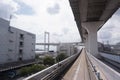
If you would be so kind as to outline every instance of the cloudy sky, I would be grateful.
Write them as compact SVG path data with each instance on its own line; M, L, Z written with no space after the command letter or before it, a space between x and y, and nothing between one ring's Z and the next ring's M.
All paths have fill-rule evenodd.
M44 33L45 31L50 32L50 41L53 42L66 42L81 41L77 27L75 22L74 19L70 6L68 0L0 0L0 17L5 19L9 20L10 16L11 15L12 15L11 24L10 22L11 26L13 26L23 30L28 31L32 33L36 34L37 40L35 41L39 42L43 42L44 37ZM119 24L120 20L120 11L118 11L101 29L98 33L98 40L102 42L104 41L105 42L109 40L111 44L112 43L115 43L120 41L120 35L119 37L120 31L119 33L120 26L119 28L120 22ZM112 34L113 33L115 34Z
M115 13L105 24L98 32L98 41L106 43L110 42L108 43L111 44L115 44L119 42L120 42L120 8L119 11L118 9L116 13L115 11Z
M4 18L9 20L10 14L12 14L11 25L12 26L16 27L20 29L22 29L26 31L32 32L32 33L36 34L37 40L37 42L43 42L44 37L44 33L45 31L50 32L50 41L53 42L65 42L80 41L80 38L78 30L70 7L69 4L68 0L0 0L0 17Z

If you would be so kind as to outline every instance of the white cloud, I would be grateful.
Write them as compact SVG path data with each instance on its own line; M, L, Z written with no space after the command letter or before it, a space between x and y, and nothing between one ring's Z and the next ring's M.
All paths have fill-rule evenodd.
M11 14L13 14L13 12L17 11L18 7L19 7L18 4L11 0L0 0L0 17L5 19L9 20Z
M24 30L31 32L36 34L38 38L37 37L37 41L43 41L43 39L39 39L38 34L42 34L41 36L43 35L44 31L46 31L50 32L51 36L50 35L51 39L51 43L52 41L55 42L65 42L70 41L68 42L76 41L80 41L79 33L77 29L76 24L74 20L74 18L72 14L71 8L70 8L68 0L43 0L45 1L41 0L33 0L35 1L29 0L16 0L16 2L18 1L22 2L27 5L31 7L35 12L35 14L33 15L27 15L21 14L17 15L17 19L12 19L11 24L11 25ZM58 6L59 4L59 11L55 15L48 13L47 9L50 8L50 7L55 5L57 3ZM62 30L64 29L69 30L67 34L66 35L64 31ZM62 35L61 37L53 35L53 34L60 35L58 34Z
M58 3L55 3L54 5L47 8L47 12L52 15L53 13L53 15L59 13L60 9L60 7Z
M26 31L32 32L32 33L36 34L37 38L37 42L43 41L44 31L46 31L50 32L51 38L51 42L65 42L70 41L68 42L76 41L80 41L80 38L78 30L75 22L74 19L71 9L69 5L69 1L67 0L31 0L0 0L0 17L7 19L9 19L10 15L10 14L14 13L14 14L16 18L13 18L11 22L11 25L18 28L22 29ZM118 11L117 11L115 15L106 23L98 33L98 40L102 42L103 41L107 41L108 39L111 43L115 43L120 41L120 36L119 38L120 32L119 34L120 29L119 24L120 26L120 10ZM34 10L35 14L31 15L21 14L16 14L13 12L17 12L21 5L19 5L19 2L21 2L29 6ZM57 14L52 14L52 15L48 12L48 8L52 9L52 11L56 13L57 11ZM55 7L56 3L58 5L56 9Z
M105 41L105 42L109 41L111 43L109 44L114 44L118 42L120 42L120 25L119 27L120 23L120 8L107 22L98 33L98 40L101 42Z

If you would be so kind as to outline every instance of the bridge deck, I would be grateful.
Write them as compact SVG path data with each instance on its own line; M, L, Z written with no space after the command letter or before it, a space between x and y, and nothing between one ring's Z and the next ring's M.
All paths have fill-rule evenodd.
M89 53L83 49L81 53L77 59L73 64L66 74L62 77L62 80L120 80L120 74L108 66L106 65L98 59L93 56ZM60 76L59 74L64 70L66 66L70 64L70 62L74 61L75 59L78 55L79 54L74 55L58 63L61 65L55 64L53 66L46 68L46 69L39 72L30 76L23 80L49 80L47 79L52 80L59 75Z
M96 68L97 71L100 72L101 79L106 80L119 80L120 78L120 74L105 64L93 56L89 54L88 53L89 58Z
M63 78L63 80L90 80L90 78L88 68L85 54L85 50L84 49L81 53L81 54L75 62L70 69L65 75Z
M120 78L120 74L118 73L114 70L108 66L106 65L102 62L90 54L85 52L85 50L83 49L80 55L72 66L68 71L63 78L63 80L96 80L100 79L107 80L119 80ZM101 74L98 76L97 73ZM94 66L96 67L93 67Z

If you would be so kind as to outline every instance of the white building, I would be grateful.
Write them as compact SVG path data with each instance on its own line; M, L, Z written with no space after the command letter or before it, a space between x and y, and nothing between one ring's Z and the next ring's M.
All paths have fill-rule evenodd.
M75 49L75 46L71 43L59 43L61 44L57 46L57 51L60 55L60 53L64 53L68 56L70 56L74 54L75 52L74 53Z
M0 64L6 63L19 61L30 60L35 59L35 35L25 31L15 28L9 26L9 21L7 21L3 19L0 18Z

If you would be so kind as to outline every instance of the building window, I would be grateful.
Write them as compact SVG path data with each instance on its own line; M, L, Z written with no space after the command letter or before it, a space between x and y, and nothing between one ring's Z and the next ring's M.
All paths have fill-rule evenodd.
M24 34L20 34L20 39L24 39Z
M14 51L12 49L8 49L9 53L10 52Z
M9 40L10 43L14 42L12 41L14 40Z
M19 53L22 54L23 52L22 48L21 50L20 48Z
M24 43L23 45L23 42L21 42L19 43L20 47L23 47Z
M19 59L18 57L19 61L22 61L23 50L21 49L19 49Z
M19 57L19 61L22 61L22 57Z

